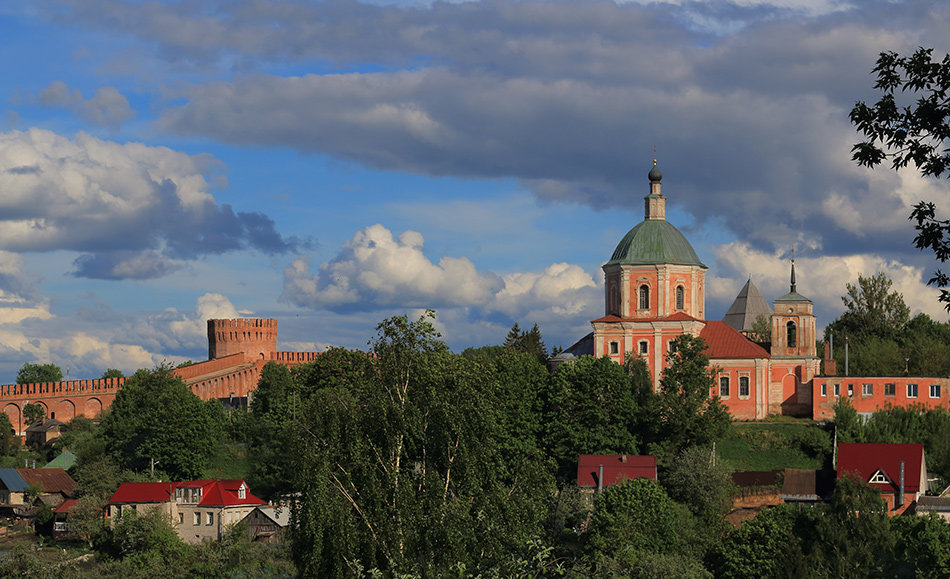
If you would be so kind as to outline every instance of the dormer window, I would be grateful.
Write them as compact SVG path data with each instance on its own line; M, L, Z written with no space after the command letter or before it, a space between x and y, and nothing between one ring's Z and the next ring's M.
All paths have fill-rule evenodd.
M242 483L238 490L238 498L244 500L242 499L246 499L246 485Z
M870 478L868 482L872 484L888 484L892 482L890 480L882 470L877 470Z

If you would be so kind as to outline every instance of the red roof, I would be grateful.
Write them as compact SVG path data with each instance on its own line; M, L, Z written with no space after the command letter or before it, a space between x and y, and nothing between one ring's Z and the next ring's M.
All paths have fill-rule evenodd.
M593 320L592 323L597 322L618 322L622 321L645 322L684 322L696 321L701 322L703 321L682 312L678 312L666 317L644 318L623 318L612 314Z
M70 513L75 505L79 502L78 499L71 499L67 499L52 511L54 513Z
M109 501L110 504L121 503L148 503L167 502L171 500L176 484L172 482L142 482L138 483L122 483Z
M168 502L174 499L174 491L178 488L202 488L201 496L202 500L197 504L204 506L267 505L267 502L251 494L244 480L240 479L206 479L201 480L178 482L169 482L123 483L110 500L109 504L124 503L145 503ZM240 487L244 488L244 499L239 496Z
M708 345L706 353L710 359L736 359L759 358L770 358L769 352L748 339L736 330L724 322L720 321L707 321L699 336L704 339Z
M896 492L900 478L900 462L904 461L904 492L919 493L921 485L922 464L925 464L923 444L878 444L856 443L839 443L838 448L838 459L837 473L839 478L845 473L855 473L866 483L880 471L892 482L870 483L874 487L886 492Z
M609 486L617 483L622 479L633 479L641 477L646 477L657 480L657 462L655 456L613 455L580 455L578 460L577 483L578 487L596 487L601 465L603 469L603 487Z

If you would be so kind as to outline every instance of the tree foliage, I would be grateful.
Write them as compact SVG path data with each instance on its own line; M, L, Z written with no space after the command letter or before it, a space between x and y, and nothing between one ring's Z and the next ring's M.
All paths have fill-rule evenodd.
M45 416L45 410L43 406L39 404L32 403L24 405L23 409L23 416L26 423L31 425L41 421Z
M525 352L536 356L540 363L546 364L548 357L548 352L543 340L542 334L538 324L535 323L531 329L527 331L522 331L516 322L509 331L506 337L503 347L509 349Z
M113 368L109 368L105 370L102 376L102 379L119 378L123 378L124 374L121 370Z
M107 451L120 467L141 470L149 469L152 458L160 470L166 473L174 480L186 480L200 478L217 448L224 428L223 408L216 400L205 402L193 394L183 382L166 368L159 368L153 371L140 370L127 380L101 421L101 435Z
M667 357L667 365L662 372L660 397L658 401L659 429L651 450L669 457L692 445L707 445L722 438L731 423L730 415L717 395L711 396L711 390L715 384L715 373L708 368L709 360L705 352L708 346L703 339L684 333L670 342L672 350Z
M899 170L912 164L922 175L938 177L950 173L950 102L950 54L935 60L932 48L921 47L910 56L902 56L894 52L881 53L872 71L877 77L874 88L880 91L880 99L871 105L858 101L850 112L851 122L866 139L852 147L853 159L860 165L873 168L890 159L892 169ZM931 249L940 262L946 262L950 255L950 221L937 218L936 206L931 202L920 201L909 217L914 221L917 232L914 242L919 249ZM950 284L950 278L939 269L928 283L944 289ZM941 288L940 301L950 307L950 292ZM915 98L902 98L905 94Z
M17 383L22 384L43 383L60 382L63 378L62 370L56 365L51 363L44 364L26 363L18 370L17 379Z

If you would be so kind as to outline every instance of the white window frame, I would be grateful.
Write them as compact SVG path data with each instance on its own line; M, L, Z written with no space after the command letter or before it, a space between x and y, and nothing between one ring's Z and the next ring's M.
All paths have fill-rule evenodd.
M862 383L862 398L869 397L873 397L874 393L873 383Z
M916 399L918 396L918 384L914 383L908 383L906 386L906 397L912 399Z
M821 397L826 397L827 395L827 383L822 383L821 386Z
M194 515L194 525L196 526L200 526L201 524L201 513L195 510Z
M896 383L884 383L884 397L896 397ZM888 392L890 386L891 393Z
M638 345L639 347L638 353L641 355L647 355L649 350L649 345L648 341L644 340L641 340Z
M833 393L834 397L840 397L840 383L835 383L833 386Z
M750 377L747 375L740 375L738 379L738 395L740 399L747 399L750 397L751 391ZM743 395L743 389L745 389L745 393Z
M214 523L214 513L212 512L208 512L207 514L207 518L206 519L207 521L206 525L211 527Z
M730 380L729 376L721 376L719 380L719 394L721 398L726 399L730 398Z
M942 389L940 384L930 384L930 398L934 399L938 399L942 397Z

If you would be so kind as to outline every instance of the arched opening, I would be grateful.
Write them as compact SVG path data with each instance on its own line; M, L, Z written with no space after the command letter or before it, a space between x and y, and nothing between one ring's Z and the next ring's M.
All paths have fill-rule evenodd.
M685 306L685 291L683 286L677 286L675 290L675 310L683 310Z
M786 330L787 334L786 339L787 346L791 348L797 347L797 327L794 321L789 321L786 325Z
M649 309L650 305L650 290L648 285L644 284L639 287L639 309L644 310Z

